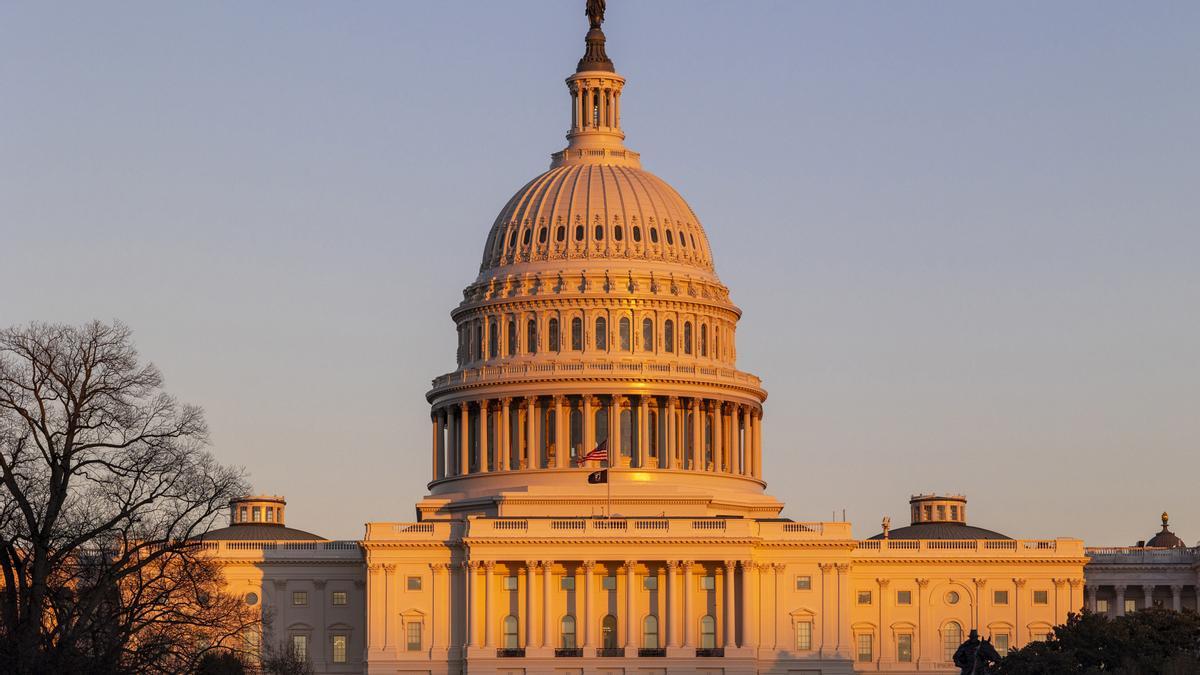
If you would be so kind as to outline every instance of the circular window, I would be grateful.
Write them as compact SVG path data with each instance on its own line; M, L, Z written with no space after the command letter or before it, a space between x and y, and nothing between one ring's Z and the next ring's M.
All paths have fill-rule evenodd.
M955 591L949 591L946 595L946 600L947 604L953 605L958 603L960 599L959 593Z
M252 606L258 603L258 597L256 593L251 592L245 595L245 604Z

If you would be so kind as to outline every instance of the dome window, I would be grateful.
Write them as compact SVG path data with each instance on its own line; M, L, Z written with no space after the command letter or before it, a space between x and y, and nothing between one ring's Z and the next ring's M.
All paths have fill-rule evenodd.
M670 319L664 320L664 341L663 346L665 352L670 353L674 353L674 322Z
M650 232L650 239L652 243L657 244L659 241L658 230L651 227Z
M607 322L605 318L601 316L596 318L595 325L595 347L599 350L608 350Z
M527 323L527 332L526 349L529 354L536 354L538 345L537 324L536 319L530 318Z
M640 227L635 225L632 229L632 236L634 242L641 242L642 238L641 235L641 231Z
M546 244L548 237L548 229L544 227L539 230L539 234L538 238L539 244Z
M700 356L704 357L708 357L708 329L706 324L702 324L700 327Z
M560 343L559 322L557 318L550 318L548 322L548 351L556 352L560 350Z
M654 348L654 328L653 321L649 318L645 318L642 323L642 351L647 352L652 352Z
M604 239L604 234L603 225L597 224L594 231L594 240L600 241Z
M565 226L559 225L556 231L556 242L563 242L565 239Z
M679 239L681 247L686 248L688 244L687 243L687 239L684 232L681 230L679 233Z
M508 247L510 249L514 248L516 244L517 231L514 229L510 234L509 238Z
M527 247L531 241L532 230L527 228L524 232L522 239L522 244Z
M584 225L576 225L575 230L575 241L582 241L584 238Z
M517 324L515 320L509 319L507 327L508 348L507 352L509 356L516 356L518 347L517 332Z
M619 347L621 351L627 352L631 351L631 323L629 317L622 317L619 321L619 328L618 332L619 340Z
M622 226L618 225L614 227L614 239L619 242L623 240L623 231Z
M493 359L499 357L499 349L500 345L498 329L496 322L494 320L490 322L489 331L489 356Z
M691 322L685 322L683 326L683 353L687 355L692 355L692 326Z
M578 317L574 317L571 322L571 349L574 351L581 351L583 348L583 335L582 320Z

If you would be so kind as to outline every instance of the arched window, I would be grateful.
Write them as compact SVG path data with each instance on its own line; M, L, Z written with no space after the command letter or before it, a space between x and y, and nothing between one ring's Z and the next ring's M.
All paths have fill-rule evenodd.
M538 238L539 244L544 244L547 240L547 228L544 227L539 230L539 234Z
M482 324L477 322L472 330L471 353L472 360L481 359L482 357Z
M571 349L575 351L581 351L583 348L583 337L582 320L578 317L574 317L571 322Z
M599 407L594 411L593 418L593 431L595 446L608 439L609 425L608 409L604 407ZM588 447L585 452L589 452L594 448Z
M575 226L575 239L578 241L582 241L584 237L584 226L582 224Z
M650 238L652 243L657 244L659 241L658 230L654 228L650 228Z
M955 653L963 641L962 634L962 628L959 623L952 621L943 626L943 633L944 655L946 661L952 661Z
M641 347L643 352L652 352L654 348L654 328L653 321L648 318L644 318L642 325L642 342Z
M692 326L691 322L685 322L683 328L683 353L687 355L692 355Z
M502 636L503 644L505 649L519 649L519 643L518 620L516 616L512 615L508 615L503 619L502 626Z
M565 226L559 225L556 231L556 242L563 242L565 239Z
M674 324L673 320L667 319L664 324L663 350L668 353L672 353L675 351L674 346L675 345Z
M631 328L630 319L627 317L622 317L619 321L619 347L621 351L631 351Z
M532 231L531 229L526 229L523 234L522 239L522 244L527 247L530 244Z
M708 357L708 329L706 324L701 324L700 329L700 356L704 357Z
M601 316L596 318L595 325L595 346L597 350L608 350L607 339L607 323L605 318Z
M706 615L700 618L700 647L704 649L712 649L716 647L716 622L714 617L710 615Z
M648 454L650 458L657 459L658 455L658 415L656 411L652 409L648 411Z
M569 419L570 449L571 447L570 457L573 461L582 456L583 430L583 418L582 411L577 408L572 408L569 415Z
M604 239L604 234L603 225L597 224L594 229L594 240L600 241Z
M507 329L508 347L507 352L509 356L516 356L518 347L517 332L517 324L515 320L511 318L508 322Z
M548 350L554 352L560 351L560 343L559 322L557 318L550 318L548 322Z
M517 230L513 229L510 234L509 238L508 247L510 250L514 248L516 244Z
M622 226L618 225L614 227L614 239L619 242L623 240L623 230Z
M498 328L495 320L491 320L489 328L489 352L490 358L495 358L499 356L500 345Z
M643 626L643 647L649 649L659 649L659 625L657 617L653 615L649 615L644 619Z
M714 358L723 358L720 350L720 330L718 327L714 327L713 336L713 352Z
M610 614L603 617L601 624L602 642L603 649L613 649L617 648L617 618Z
M641 231L640 227L635 225L632 229L633 242L641 242Z
M530 318L527 323L527 327L526 348L528 353L533 354L537 352L538 341L537 330L537 324L536 319Z
M679 238L681 247L687 248L687 240L684 233L681 229L679 232Z
M574 616L568 615L562 618L561 625L561 647L564 649L576 649L576 622Z

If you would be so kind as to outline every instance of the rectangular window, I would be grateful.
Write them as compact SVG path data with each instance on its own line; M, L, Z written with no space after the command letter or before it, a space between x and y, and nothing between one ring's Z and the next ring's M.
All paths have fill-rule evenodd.
M1001 657L1007 656L1009 649L1009 634L1005 633L996 633L993 638L993 645Z
M295 658L302 661L306 661L308 657L308 635L292 635L292 651Z
M857 637L857 660L860 662L871 662L873 659L873 636L870 634L859 634Z
M518 578L515 576L506 576L504 578L503 587L505 591L514 591L518 590Z
M571 576L564 576L561 578L560 589L566 591L571 591L575 590L575 577Z
M643 578L643 585L644 589L652 591L658 589L658 580L656 576L648 576Z
M422 623L413 621L406 624L406 641L407 651L420 651L422 647Z
M254 506L252 509L252 514L253 522L262 522L262 507Z
M796 590L810 590L812 587L812 581L811 576L797 576L795 586Z
M993 603L996 605L1008 605L1009 601L1009 595L1007 590L996 590L993 595Z
M292 594L292 606L306 606L308 603L308 596L306 591L294 591Z
M408 576L406 582L406 588L410 591L418 591L422 590L422 578L418 576Z
M270 523L274 522L274 507L266 507L266 522Z
M1033 604L1038 605L1048 605L1048 591L1044 590L1034 590L1033 593Z
M715 577L710 575L700 577L700 586L702 590L715 590Z
M912 605L912 592L909 590L901 590L897 591L896 600L897 605Z
M1105 614L1109 612L1109 600L1105 599L1096 599L1096 612L1099 613L1105 613Z
M857 596L857 604L862 605L868 605L872 604L872 591L858 591Z
M1138 610L1137 609L1136 600L1130 599L1126 599L1124 602L1124 611L1127 613L1132 613Z
M331 596L332 605L338 606L342 606L347 604L348 597L346 592L342 591L334 591Z
M334 663L346 663L347 657L347 653L348 639L346 635L342 634L334 634L332 637L332 659Z
M912 662L913 658L912 648L913 646L913 638L912 634L907 633L897 634L897 661L907 663Z
M617 580L615 576L607 576L603 578L602 585L603 590L616 590L617 586Z
M808 651L812 649L812 623L807 621L802 622L797 622L795 627L796 633L796 651Z

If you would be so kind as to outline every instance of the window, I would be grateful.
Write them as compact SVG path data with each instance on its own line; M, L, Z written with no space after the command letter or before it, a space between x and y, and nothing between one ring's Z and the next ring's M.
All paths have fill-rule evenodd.
M683 326L683 353L687 355L692 355L692 326L691 322L685 322Z
M331 604L337 606L342 606L347 605L348 597L346 592L342 591L334 591L331 595Z
M266 507L266 522L270 523L274 522L274 507Z
M622 317L619 321L619 349L622 351L631 351L631 323L629 317Z
M956 605L960 600L960 594L956 591L951 590L947 593L945 597L946 603L950 605Z
M508 248L511 249L515 247L517 234L517 230L513 229L510 233L508 244Z
M663 325L664 335L663 350L668 353L674 353L674 322L668 318Z
M607 350L607 323L605 317L597 317L595 324L595 347L599 350Z
M1007 656L1009 649L1009 634L1005 633L998 633L993 636L992 641L994 647L1001 657Z
M539 244L544 244L547 240L547 232L549 231L544 227L539 230L539 234L538 238Z
M303 591L294 591L292 594L292 606L306 606L308 602L307 592Z
M292 635L291 642L292 653L296 659L303 661L308 660L308 641L309 639L307 635Z
M508 348L507 352L509 356L515 356L518 348L517 337L517 326L515 320L510 319L507 323L507 328Z
M418 621L409 621L406 625L406 651L420 651L422 647L423 629L422 623Z
M502 626L502 635L503 645L505 649L515 649L519 648L518 618L512 615L508 615L503 619Z
M652 352L654 348L654 327L653 322L650 318L645 318L642 323L642 340L641 349L645 352Z
M567 615L562 618L561 625L561 645L563 649L576 649L576 622L573 616Z
M704 357L708 356L708 326L703 324L700 327L700 356Z
M643 647L649 649L655 649L659 648L659 626L657 617L653 615L649 615L644 619L643 626Z
M262 507L254 506L252 509L252 516L254 522L262 522Z
M1124 602L1124 611L1127 613L1132 613L1137 611L1136 601L1132 599L1126 599Z
M518 590L518 576L505 576L503 583L503 589L506 591L514 591Z
M258 601L258 597L256 593L251 592L246 594L244 598L245 604L251 606L256 605Z
M857 661L862 662L869 662L873 660L873 634L859 634L857 637Z
M666 239L666 243L669 245L673 245L674 242L672 230L666 229L668 230L664 230Z
M615 576L605 576L602 581L602 588L605 590L616 590L617 586L617 580Z
M347 659L347 653L348 639L345 634L333 634L331 640L332 659L334 663L346 663Z
M1050 636L1050 633L1044 630L1038 630L1040 631L1033 632L1031 636L1031 641L1035 641L1040 642L1048 640Z
M600 241L604 239L604 234L603 225L597 224L594 229L594 240Z
M796 590L810 590L812 587L812 581L811 576L797 576L795 586Z
M614 226L614 240L619 242L623 240L623 228L619 225Z
M562 576L560 582L560 586L561 590L570 591L575 591L575 577L571 576Z
M584 237L584 229L583 225L577 225L575 228L575 239L578 241L582 241Z
M710 575L700 577L700 586L702 590L715 590L715 576Z
M946 520L946 510L944 505L937 505L937 518L940 522Z
M902 662L912 662L913 658L912 648L913 646L913 638L912 634L907 633L897 634L897 661Z
M1038 605L1048 605L1048 591L1044 590L1034 590L1033 593L1033 604Z
M998 590L993 592L993 604L998 605L1007 605L1009 601L1008 591L1004 590Z
M956 622L949 622L943 628L944 661L953 661L953 656L963 641L961 625Z
M872 591L858 591L857 596L857 604L862 605L868 605L872 604Z
M655 576L648 576L643 578L643 586L645 590L649 590L653 591L658 589L658 578Z
M551 351L556 352L560 350L560 341L559 322L557 318L551 318L548 322L548 350Z
M710 615L705 615L700 620L700 647L703 649L712 649L716 647L716 622L714 617Z
M406 588L410 591L418 591L422 590L422 578L418 576L409 576L406 580Z
M634 242L641 242L642 239L641 234L641 230L639 226L635 225L632 229L632 234Z
M652 243L657 244L659 241L658 230L654 228L650 228L650 238Z
M896 605L912 605L912 592L909 590L899 590L896 595Z
M603 617L601 624L602 640L602 647L606 649L615 649L617 646L617 621L615 616L610 614Z
M581 351L583 347L583 343L582 320L577 317L572 319L571 324L571 349L575 351Z
M538 340L537 329L537 323L535 319L529 319L527 323L527 330L526 349L529 354L535 354L537 351Z
M1106 599L1096 599L1096 613L1109 613L1109 601Z
M796 651L808 651L812 649L812 621L802 621L795 624Z
M563 242L565 239L565 226L559 225L556 231L556 238L555 236L557 242Z
M528 229L525 229L522 236L522 244L527 247L531 241L531 236L532 230Z
M687 248L687 238L685 237L685 233L681 230L679 233L679 239L681 247Z
M954 505L950 505L950 516L951 520L958 521L958 507Z
M499 356L499 337L497 325L495 321L491 321L489 328L489 350L490 358L495 358Z

